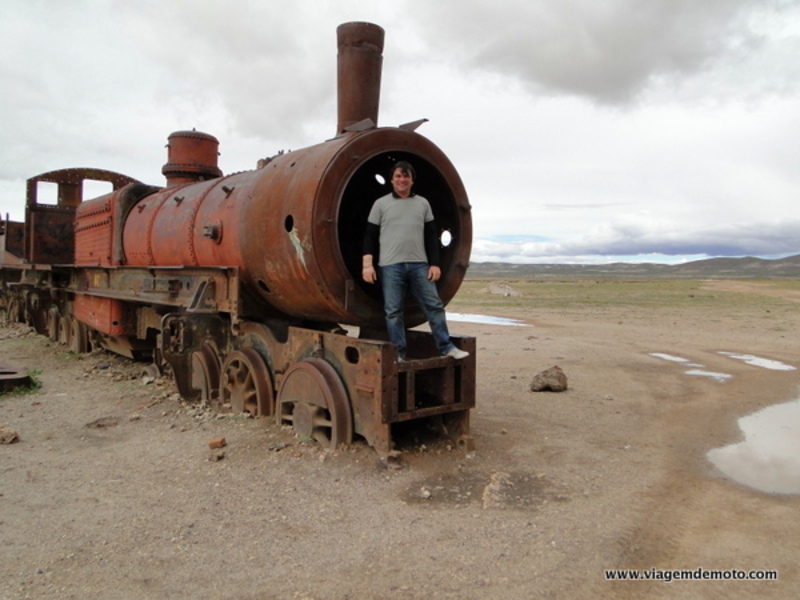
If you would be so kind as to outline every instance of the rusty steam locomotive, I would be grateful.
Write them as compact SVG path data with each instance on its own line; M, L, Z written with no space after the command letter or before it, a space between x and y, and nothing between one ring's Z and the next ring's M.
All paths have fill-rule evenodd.
M471 353L463 362L437 356L430 333L409 331L409 361L398 363L396 347L385 339L380 289L360 280L361 244L371 203L386 192L391 166L399 159L411 160L419 172L417 191L430 200L440 230L442 275L438 285L445 304L456 294L468 267L472 233L470 203L457 171L439 148L415 131L423 120L396 127L377 127L384 30L370 23L345 23L338 28L338 125L335 137L317 145L263 159L255 170L223 175L217 166L218 140L204 132L182 131L169 136L165 187L150 186L117 173L96 169L61 169L28 179L25 222L4 221L0 233L1 266L0 313L9 321L23 321L78 353L101 347L137 359L151 360L152 370L171 373L182 397L277 420L330 448L347 444L360 435L382 455L393 450L393 428L425 422L468 444L469 412L475 401L475 339L454 336L455 344ZM83 180L110 181L114 191L98 198L83 200ZM58 185L57 204L39 203L36 190L43 181ZM408 326L420 325L425 318L416 306L409 304L406 317Z

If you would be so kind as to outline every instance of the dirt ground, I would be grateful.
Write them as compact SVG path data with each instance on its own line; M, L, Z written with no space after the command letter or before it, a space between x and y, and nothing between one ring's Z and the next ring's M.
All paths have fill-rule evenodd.
M500 315L524 320L524 327L451 321L451 332L476 336L478 343L477 405L472 414L473 453L424 435L406 442L398 469L385 464L363 443L328 453L268 421L210 415L180 402L170 381L143 378L141 366L101 352L78 356L20 326L0 327L0 364L40 371L41 388L32 393L0 396L0 423L19 432L19 442L0 446L0 598L149 599L270 599L749 598L787 598L800 596L800 496L762 493L726 478L706 459L707 451L741 441L737 419L761 408L799 398L800 370L772 370L721 355L721 351L747 353L800 368L800 298L789 293L776 305L773 290L769 311L750 301L739 310L720 312L710 302L696 308L613 305L556 309L523 302ZM777 570L778 581L607 581L608 569L632 569L653 573L706 570ZM556 364L568 375L569 389L564 393L530 392L532 375ZM725 381L685 374L685 367L653 353L685 358L712 372L733 375ZM713 294L760 294L743 283L709 282ZM224 458L208 448L209 439L225 437ZM485 309L458 303L457 311L480 313Z

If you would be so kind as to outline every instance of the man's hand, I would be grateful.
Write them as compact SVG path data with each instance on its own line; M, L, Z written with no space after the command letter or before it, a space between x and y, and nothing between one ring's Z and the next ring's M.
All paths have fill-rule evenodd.
M366 282L371 284L377 282L377 274L373 264L373 255L369 254L365 254L362 258L362 277Z
M430 265L428 272L428 279L434 282L438 281L441 276L441 270L439 266Z
M375 283L377 280L377 274L373 266L364 266L362 269L362 278L368 283Z

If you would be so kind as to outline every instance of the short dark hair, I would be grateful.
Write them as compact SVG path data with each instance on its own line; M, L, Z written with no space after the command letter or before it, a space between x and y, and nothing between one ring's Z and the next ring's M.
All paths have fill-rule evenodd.
M412 180L416 181L416 171L412 164L404 160L396 162L392 170L392 175L398 168L405 174L411 176Z

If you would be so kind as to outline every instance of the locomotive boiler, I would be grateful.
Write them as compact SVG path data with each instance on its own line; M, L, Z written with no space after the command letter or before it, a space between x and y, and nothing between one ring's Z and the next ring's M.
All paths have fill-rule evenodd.
M469 412L475 401L475 339L455 336L453 342L471 354L462 361L437 356L431 335L420 327L409 332L409 361L397 362L397 348L386 339L380 287L361 281L361 246L372 201L388 192L392 165L403 158L415 165L418 174L415 190L430 200L440 235L442 276L437 286L445 304L455 295L467 270L471 246L471 213L466 191L454 165L436 145L415 131L424 119L395 127L377 127L384 30L370 23L345 23L338 28L338 121L335 136L317 145L260 159L255 170L223 175L217 166L218 142L211 134L182 130L169 135L164 187L147 185L120 174L96 169L64 169L28 179L25 223L4 222L0 242L3 252L1 309L7 319L24 321L79 353L99 346L133 358L150 360L153 371L171 373L182 397L257 416L269 416L330 448L348 444L359 435L383 455L391 452L396 428L432 423L461 443L469 444ZM82 198L83 180L110 181L113 192L87 201ZM44 181L58 185L57 205L38 202L38 185ZM424 314L411 302L405 314L410 328L424 323Z

